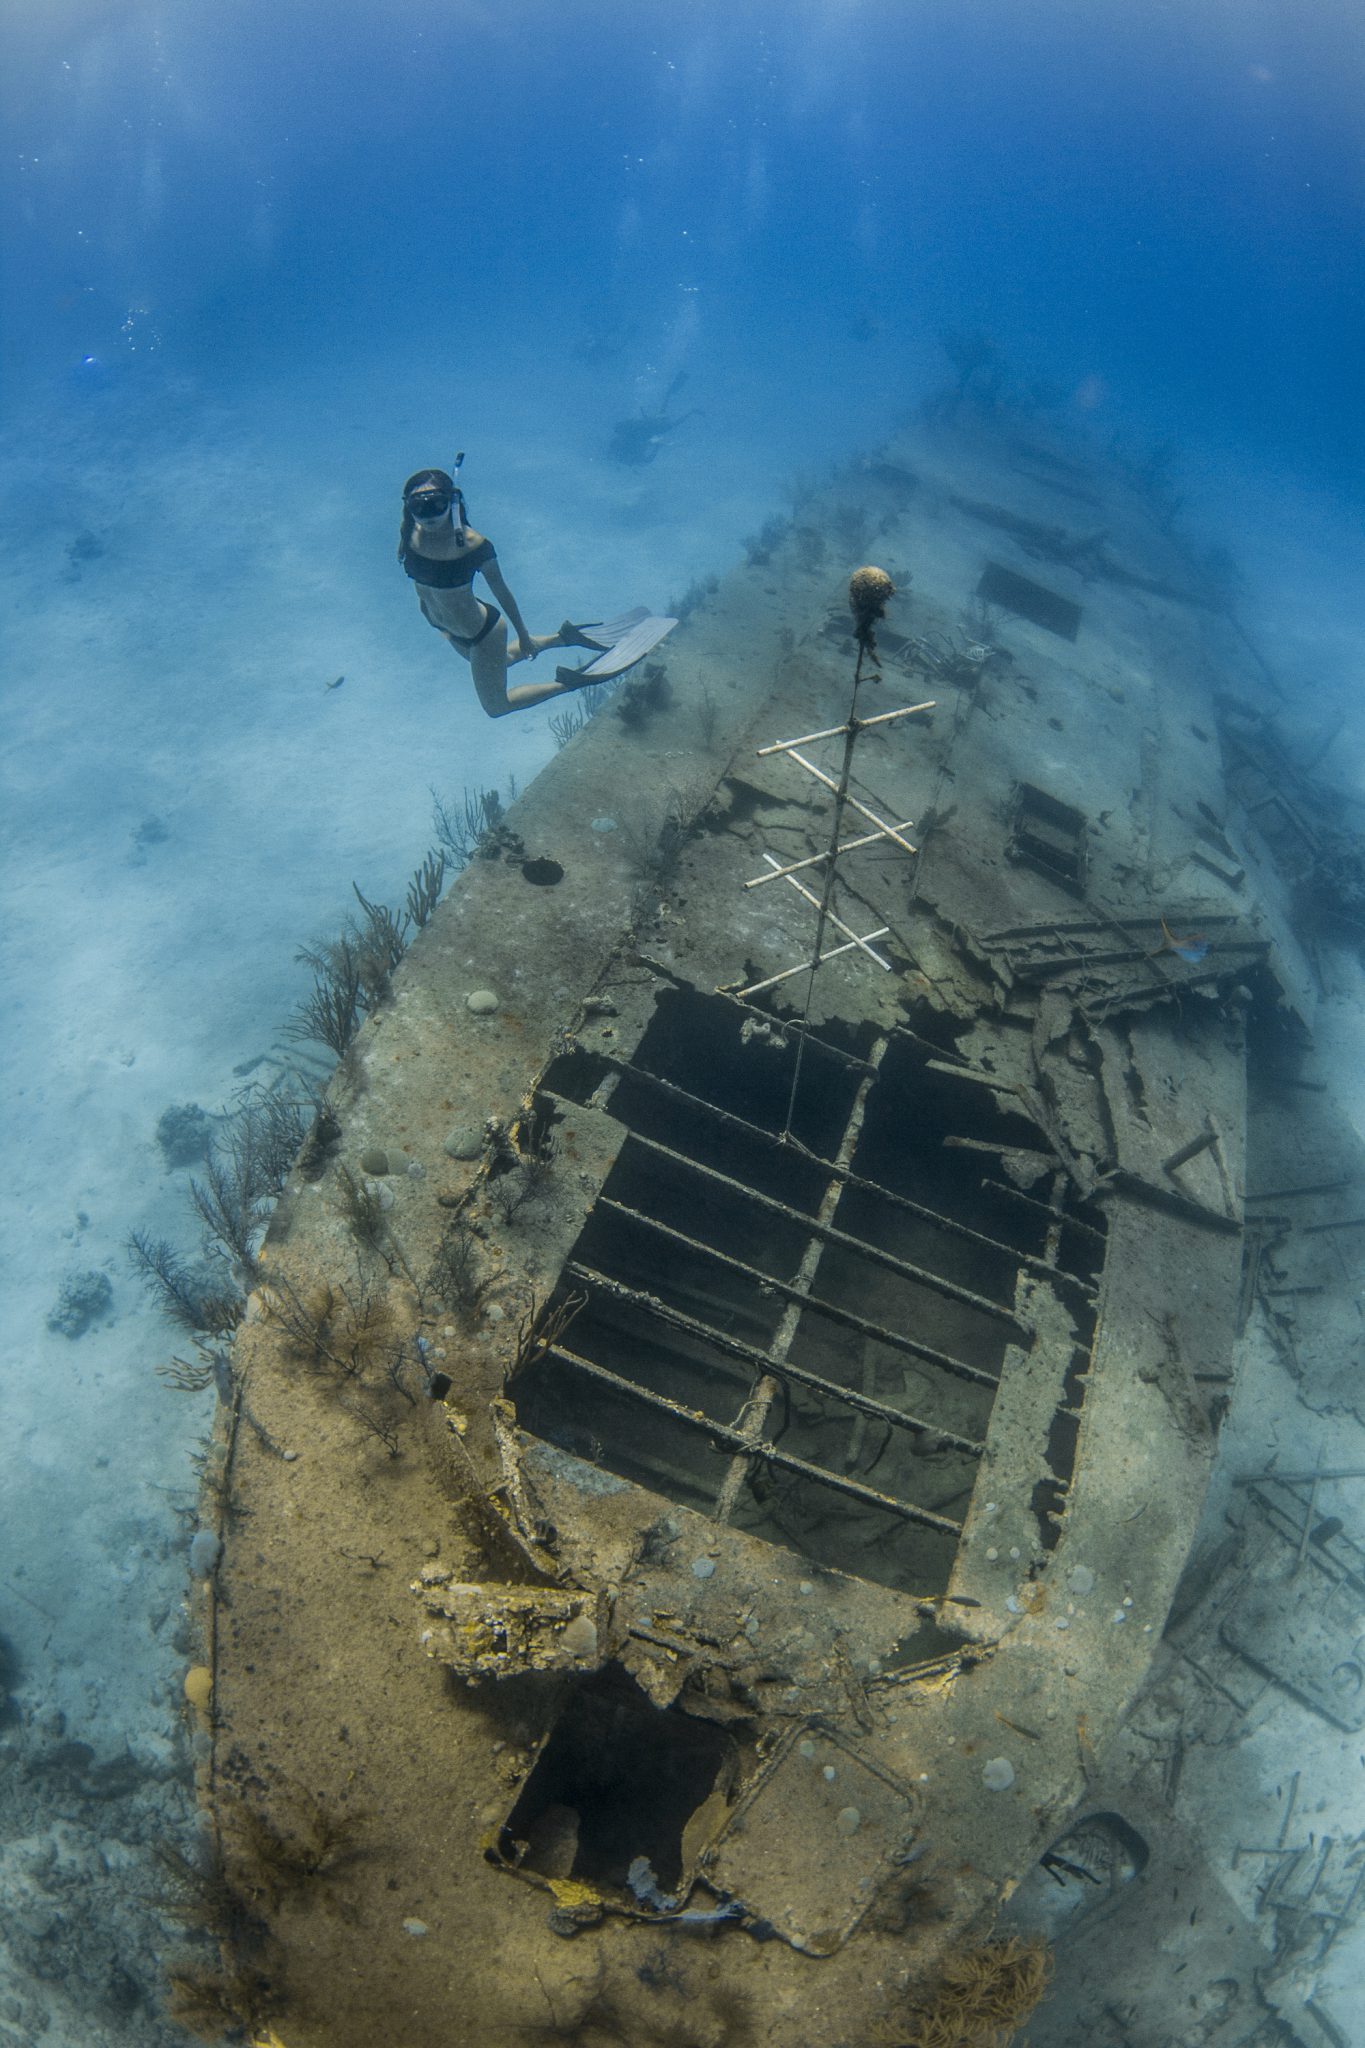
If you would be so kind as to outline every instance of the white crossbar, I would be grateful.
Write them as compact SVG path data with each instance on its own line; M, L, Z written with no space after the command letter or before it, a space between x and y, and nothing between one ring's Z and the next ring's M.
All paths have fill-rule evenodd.
M740 1000L765 990L795 975L810 971L811 961L803 961L764 980L735 992ZM856 948L862 941L853 941L828 950L821 955L817 965L824 965L829 961ZM870 940L889 934L890 927L881 927L865 936Z
M789 875L827 860L830 856L827 850L786 866L777 866L769 873L747 880L743 886L748 890ZM885 835L879 830L842 844L836 850L836 857L877 842ZM913 821L909 819L894 829L901 831L907 830ZM772 858L765 853L764 858Z
M846 734L849 728L847 722L840 726L774 743L757 751L757 757L761 758L820 740ZM919 704L901 708L865 719L858 719L856 723L859 731L934 708L937 700L928 700Z
M890 971L890 963L884 959L864 939L860 937L829 908L826 912L827 919L854 944L862 948L874 962L886 971ZM813 908L820 909L820 898L792 876L787 875L790 884ZM763 857L776 867L777 863L771 854L765 853Z
M851 794L845 792L845 802L867 819L884 835L913 856L919 850L912 844L901 837L899 832ZM839 786L830 776L809 761L792 747L787 750L790 758L796 761L816 779L837 795Z

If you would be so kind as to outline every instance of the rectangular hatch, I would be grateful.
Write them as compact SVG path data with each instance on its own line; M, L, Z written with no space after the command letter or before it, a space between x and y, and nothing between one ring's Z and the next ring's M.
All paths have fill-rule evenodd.
M545 1078L552 1100L605 1103L627 1133L509 1388L521 1427L626 1479L821 1565L921 1595L946 1590L1002 1372L1031 1340L1014 1307L1021 1275L1042 1277L1064 1291L1083 1348L1093 1332L1094 1227L1067 1228L1064 1196L1043 1205L993 1181L1001 1147L1037 1145L1037 1129L908 1033L893 1030L863 1053L808 1038L802 1093L790 1140L781 1137L796 1045L730 1000L677 989L663 996L632 1062L578 1049L555 1061ZM1050 1475L1060 1501L1070 1474Z
M988 562L979 580L976 595L982 602L996 605L1069 641L1077 640L1082 614L1081 607L1058 593L997 563Z

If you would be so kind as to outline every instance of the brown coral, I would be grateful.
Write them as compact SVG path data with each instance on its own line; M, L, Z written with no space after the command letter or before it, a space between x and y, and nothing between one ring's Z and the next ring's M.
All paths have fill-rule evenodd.
M909 2048L1004 2048L1021 2022L1038 2005L1051 1973L1051 1951L1043 1941L1015 1937L949 1956L945 1962L937 1998L910 2038Z
M860 642L868 642L876 624L882 619L886 605L895 594L895 585L886 571L874 566L863 566L853 572L849 584L849 604L854 617L855 632Z

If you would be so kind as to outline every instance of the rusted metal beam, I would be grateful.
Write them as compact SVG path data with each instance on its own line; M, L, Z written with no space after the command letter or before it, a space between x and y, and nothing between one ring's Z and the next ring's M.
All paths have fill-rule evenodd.
M762 1372L737 1422L749 1450L735 1454L712 1511L717 1522L730 1521L745 1481L751 1476L759 1441L766 1441L768 1417L784 1382L772 1369ZM830 1228L843 1190L836 1176L826 1176L818 1213L807 1225L805 1246L793 1279L802 1288L811 1286L828 1244L824 1232ZM859 1138L867 1108L889 1043L883 1034L870 1049L868 1067L860 1077L845 1122L835 1164L847 1168ZM794 1303L785 1304L768 1345L775 1359L785 1360L798 1333L802 1310ZM799 1050L786 1122L789 1131L800 1061ZM846 757L842 789L846 789L851 752Z
M851 725L855 733L898 720L902 718L935 708L937 700L926 700L918 704L903 707L867 718L856 717L838 726L780 741L756 750L760 759L826 738L846 736Z
M1003 1194L1020 1204L1056 1219L1065 1226L1090 1238L1102 1246L1107 1242L1103 1231L1075 1216L1066 1210L1028 1195L1021 1188L983 1176L982 1186ZM1078 1280L1074 1284L1085 1286L1087 1292L1094 1294L1095 1290ZM1059 1271L1058 1277L1073 1278ZM1000 1148L992 1148L998 1154Z
M1002 944L1023 939L1108 931L1118 928L1114 919L1106 915L1074 919L1050 920L1001 928L978 935L978 943L985 945ZM1187 921L1210 927L1232 925L1241 922L1239 913L1221 913L1199 909L1191 912ZM1139 914L1125 917L1124 923L1129 929L1148 925L1159 931L1162 920L1158 913L1147 916Z
M1128 947L1040 957L1019 955L1012 958L1011 967L1015 977L1044 976L1077 968L1087 969L1131 964L1160 956L1163 948ZM1266 941L1249 939L1209 942L1201 958L1216 955L1244 954L1261 957L1270 950Z
M965 1223L825 1159L806 1148L680 1087L663 1077L608 1053L599 1055L605 1063L624 1078L636 1079L675 1101L763 1144L771 1151L786 1153L795 1149L803 1160L825 1174L837 1175L846 1188L868 1194L951 1235L1052 1278L1059 1277L1058 1270L1049 1263L999 1241ZM1086 1292L1093 1293L1086 1282L1074 1281Z
M999 1386L999 1376L908 1336L879 1325L851 1311L768 1274L644 1212L609 1197L600 1196L594 1207L620 1214L693 1253L712 1261L806 1310L974 1384L993 1390Z
M1174 988L1181 993L1188 993L1203 986L1216 984L1227 970L1216 968L1202 973L1179 976L1173 981L1167 979L1141 984L1126 985L1098 997L1089 1004L1080 1004L1082 1015L1090 1022L1103 1021L1111 1011L1162 998ZM1267 945L1253 949L1264 955L1269 949ZM1253 951L1252 946L1236 950Z
M985 1443L957 1435L938 1424L905 1412L862 1392L838 1384L809 1369L751 1345L642 1291L588 1266L572 1261L565 1269L567 1275L645 1312L650 1316L762 1372L775 1372L781 1377L891 1425L917 1433L931 1434L940 1442L970 1456L984 1455Z
M816 1236L824 1243L852 1253L981 1314L1005 1323L1023 1337L1028 1334L1012 1307L979 1294L924 1267L917 1266L757 1190L660 1142L632 1131L629 1141L781 1219L808 1235Z
M931 1057L926 1063L926 1070L971 1082L984 1087L996 1094L1018 1097L1020 1091L1017 1085L1003 1076L991 1073L975 1066Z
M719 1422L668 1398L640 1386L558 1344L544 1346L545 1352L613 1391L668 1415L671 1419L711 1439L720 1448L751 1463L756 1460L835 1491L859 1503L889 1513L956 1540L962 1535L962 1524L886 1494L859 1481L829 1471L800 1458L765 1439L751 1440L743 1431Z

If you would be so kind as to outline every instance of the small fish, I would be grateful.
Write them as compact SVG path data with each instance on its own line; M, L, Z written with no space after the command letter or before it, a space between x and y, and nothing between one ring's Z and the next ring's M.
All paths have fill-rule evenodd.
M345 673L337 677L334 681L324 686L324 692L332 691L340 687L346 680Z

